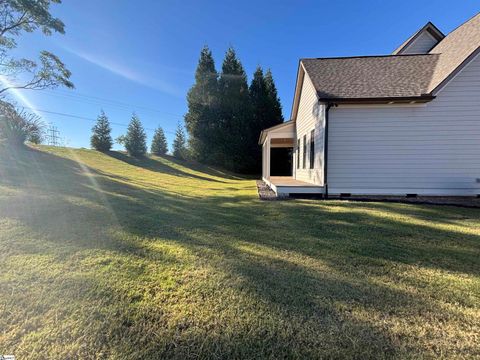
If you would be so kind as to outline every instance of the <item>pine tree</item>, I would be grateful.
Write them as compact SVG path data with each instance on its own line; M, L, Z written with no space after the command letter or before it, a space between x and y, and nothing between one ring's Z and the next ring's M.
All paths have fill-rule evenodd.
M222 150L223 160L221 165L225 166L228 169L235 171L243 172L250 160L248 154L248 143L252 135L249 130L249 121L251 121L250 101L246 74L241 63L237 58L234 49L231 48L227 50L222 66L222 71L219 80L220 101L219 118L220 122L219 126L220 130L216 139Z
M92 129L91 144L92 148L99 151L105 152L110 150L112 146L113 142L111 135L111 129L108 118L103 110L102 110L100 114L97 119L96 123Z
M160 155L158 156L164 155L167 153L168 149L167 141L163 130L160 126L155 131L152 141L151 148L151 153L155 155Z
M201 51L200 56L195 75L195 83L187 94L188 111L185 117L185 122L189 137L189 143L192 156L198 160L209 163L215 163L219 149L215 140L218 128L216 112L218 103L218 74L215 68L214 60L211 52L206 45Z
M146 134L140 121L136 114L133 114L131 121L128 127L127 132L124 139L124 144L128 154L134 157L140 157L145 155L147 150L146 141Z
M269 68L265 74L265 81L267 90L269 97L270 106L268 107L269 111L268 112L269 115L265 119L264 129L282 123L284 120L282 112L282 108L281 104L271 71Z
M182 126L179 124L177 128L175 138L173 144L173 156L180 159L186 159L187 155L186 140L184 131Z
M271 104L270 97L262 68L259 66L254 73L253 79L249 88L250 99L252 110L252 118L250 124L250 131L251 137L249 143L248 153L250 157L249 172L256 173L261 172L261 149L257 143L258 136L262 130L269 127L268 123L272 120L268 118L271 116Z

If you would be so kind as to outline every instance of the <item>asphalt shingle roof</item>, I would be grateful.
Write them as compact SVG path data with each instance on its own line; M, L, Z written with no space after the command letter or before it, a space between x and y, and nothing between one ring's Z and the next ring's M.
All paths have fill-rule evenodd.
M416 97L427 93L432 76L433 69L438 61L438 55L397 55L395 56L383 56L340 58L304 59L300 60L315 87L320 98L324 99L345 98L349 99L362 98Z
M421 97L429 94L449 76L470 56L480 47L480 13L450 33L435 46L429 54L407 55L368 56L360 57L303 59L301 62L321 99L356 99Z
M463 24L451 32L430 51L430 54L440 54L439 60L434 70L429 90L432 91L463 63L464 61L480 47L480 13Z

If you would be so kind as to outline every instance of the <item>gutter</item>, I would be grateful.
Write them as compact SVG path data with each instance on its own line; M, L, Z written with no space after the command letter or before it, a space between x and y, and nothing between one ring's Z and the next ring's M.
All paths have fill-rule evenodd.
M324 188L325 190L324 195L324 199L328 199L328 180L327 182L328 176L328 137L329 131L328 133L329 125L329 111L331 107L335 107L338 105L337 104L330 102L328 102L326 107L325 114L325 125L324 146L324 165L323 163L324 172L323 176L324 182Z
M430 94L423 94L419 96L403 97L374 97L366 98L368 97L360 98L341 98L323 97L319 96L319 101L325 102L327 103L332 102L346 104L378 104L401 103L409 103L413 102L418 103L423 103L431 101L436 97Z

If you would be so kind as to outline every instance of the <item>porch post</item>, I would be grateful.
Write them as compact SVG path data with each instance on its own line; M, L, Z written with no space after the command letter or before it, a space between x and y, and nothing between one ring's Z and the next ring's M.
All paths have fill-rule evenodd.
M270 179L270 166L271 148L271 143L270 134L267 135L266 144L266 154L267 152L266 161L266 178L269 179Z

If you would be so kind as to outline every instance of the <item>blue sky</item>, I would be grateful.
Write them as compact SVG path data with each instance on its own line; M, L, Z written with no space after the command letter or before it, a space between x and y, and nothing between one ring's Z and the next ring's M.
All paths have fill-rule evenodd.
M89 147L90 128L102 107L112 123L114 137L124 133L133 111L137 113L145 126L150 142L154 127L163 126L170 144L177 124L182 121L186 108L185 95L192 84L200 50L205 43L212 49L219 70L226 48L234 46L250 78L256 66L271 68L278 88L286 120L290 113L298 61L301 57L319 57L388 54L427 21L431 21L446 33L480 11L480 1L307 1L303 0L289 1L196 1L192 0L174 1L64 0L63 4L54 6L51 11L66 23L66 34L47 37L40 34L27 34L19 40L18 55L31 58L44 48L58 55L72 72L76 90L22 91L16 94L18 104L38 109L43 119L56 125L70 147ZM68 114L76 117L59 115L54 113Z

